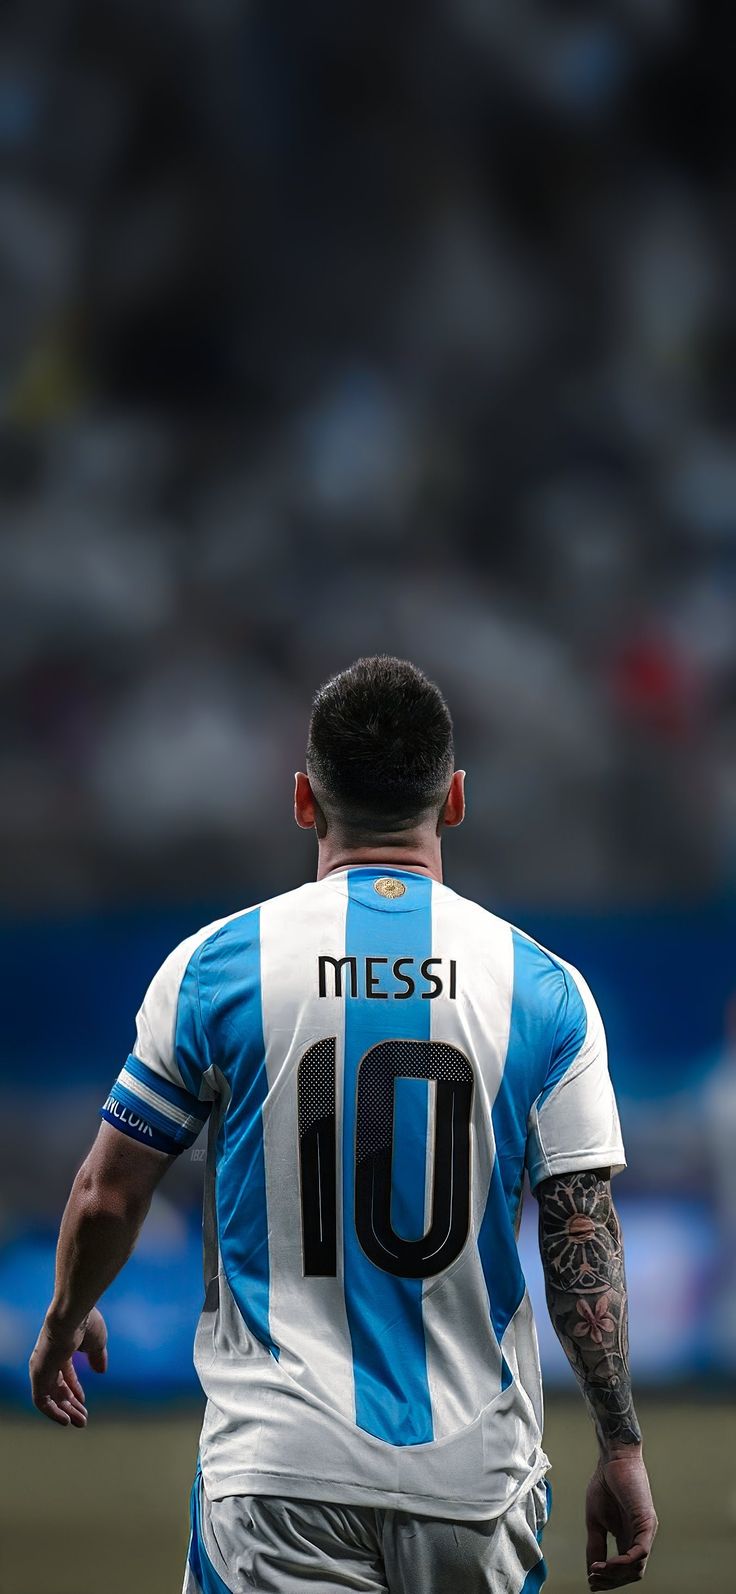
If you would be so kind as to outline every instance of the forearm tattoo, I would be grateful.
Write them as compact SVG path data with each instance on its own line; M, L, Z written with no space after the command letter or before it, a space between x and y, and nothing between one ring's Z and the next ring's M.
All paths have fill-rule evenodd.
M633 1403L628 1360L628 1303L621 1233L611 1194L609 1179L605 1171L567 1173L544 1181L538 1190L540 1247L545 1277L547 1301L553 1326L579 1382L604 1452L613 1444L639 1444L641 1435Z

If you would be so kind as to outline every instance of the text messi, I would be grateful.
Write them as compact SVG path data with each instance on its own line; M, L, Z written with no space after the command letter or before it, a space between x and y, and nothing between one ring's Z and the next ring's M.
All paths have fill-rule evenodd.
M444 995L455 1001L457 992L457 965L454 959L448 960L438 957L428 957L420 962L412 956L405 956L392 960L385 956L370 956L360 959L352 954L337 958L321 954L318 959L318 988L320 998L329 996L386 1000L408 1000L417 993L424 999L431 1000Z

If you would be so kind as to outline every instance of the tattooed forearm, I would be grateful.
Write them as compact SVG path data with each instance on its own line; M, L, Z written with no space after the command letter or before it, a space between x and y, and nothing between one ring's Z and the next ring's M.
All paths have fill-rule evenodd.
M583 1392L605 1455L615 1445L639 1444L641 1435L633 1404L628 1361L628 1305L621 1234L606 1171L567 1173L544 1181L538 1188L540 1243L550 1318Z

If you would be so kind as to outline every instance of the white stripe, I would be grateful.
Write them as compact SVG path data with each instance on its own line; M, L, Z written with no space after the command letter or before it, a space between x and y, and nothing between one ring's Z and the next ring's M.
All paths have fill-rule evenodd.
M188 1114L146 1085L124 1067L119 1076L119 1083L134 1094L144 1103L158 1110L171 1121L179 1126L192 1131L201 1129L204 1119Z
M507 1328L502 1340L502 1350L512 1374L527 1394L539 1431L540 1441L543 1427L543 1401L537 1335L529 1293L526 1289L522 1300Z
M266 903L261 907L261 969L264 1035L269 1091L263 1110L268 1215L270 1284L270 1331L280 1350L279 1366L309 1392L354 1422L355 1408L352 1349L344 1300L341 1156L342 1092L345 997L318 997L318 955L344 956L347 896L343 882L327 879ZM336 1037L336 1112L338 1161L337 1194L337 1277L305 1277L303 1273L296 1074L300 1058L310 1043Z
M457 964L457 998L450 999L446 991L431 1003L431 1039L459 1047L472 1061L476 1080L471 1125L471 1231L462 1253L445 1273L424 1281L423 1315L435 1439L443 1439L474 1419L500 1390L501 1358L490 1318L488 1294L476 1242L486 1203L493 1163L492 1110L503 1073L508 1042L513 984L513 949L510 929L504 922L438 884L432 884L432 955L443 959L443 969L453 957Z
M133 1050L135 1056L154 1071L162 1072L174 1084L187 1090L176 1060L176 1046L175 1041L178 1005L181 986L190 961L199 947L217 933L222 927L254 910L247 909L212 922L184 940L169 954L151 982L137 1016L136 1040Z

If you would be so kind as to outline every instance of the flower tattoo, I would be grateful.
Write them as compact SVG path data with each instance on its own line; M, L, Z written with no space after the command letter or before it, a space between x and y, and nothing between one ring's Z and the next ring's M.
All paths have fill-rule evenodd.
M609 1296L603 1295L591 1306L587 1300L581 1298L577 1303L577 1311L583 1321L573 1327L573 1332L576 1337L589 1337L597 1344L602 1345L604 1334L614 1334L616 1325L614 1319L609 1313Z
M539 1186L540 1244L550 1316L558 1336L583 1391L604 1451L613 1442L632 1444L640 1441L640 1432L633 1403L628 1362L628 1304L620 1226L613 1206L608 1171L586 1171L549 1178Z

